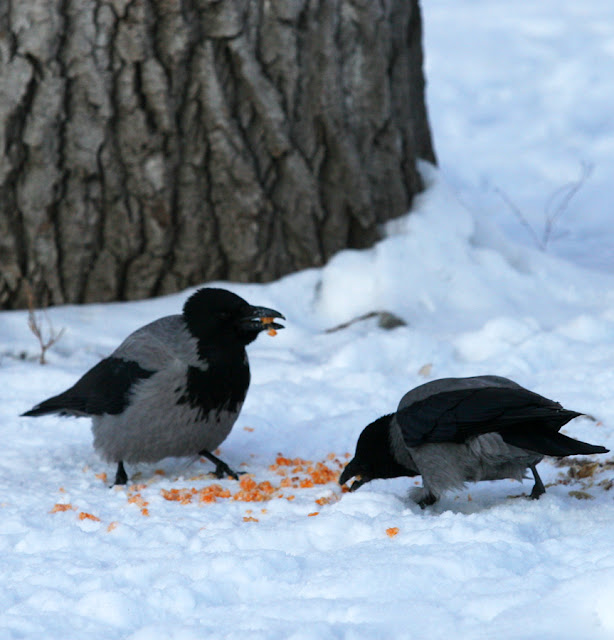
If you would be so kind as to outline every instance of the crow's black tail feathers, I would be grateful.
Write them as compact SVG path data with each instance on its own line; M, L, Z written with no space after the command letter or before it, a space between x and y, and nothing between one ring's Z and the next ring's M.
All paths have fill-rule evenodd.
M609 450L603 446L595 445L580 441L564 435L556 431L544 430L540 430L518 429L507 433L502 432L501 435L505 442L511 445L546 455L557 457L580 454L586 455L590 454L607 453Z
M66 402L65 394L60 394L44 401L35 406L30 410L20 415L27 417L36 417L49 414L70 415L76 415L78 412Z

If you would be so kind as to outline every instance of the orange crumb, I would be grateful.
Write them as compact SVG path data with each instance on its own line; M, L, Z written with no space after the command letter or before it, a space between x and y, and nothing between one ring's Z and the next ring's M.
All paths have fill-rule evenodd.
M166 474L164 470L162 469L156 469L154 472L155 475L165 476Z
M267 509L263 508L262 507L261 512L262 514L266 514L267 513Z
M106 483L107 481L107 474L104 472L102 472L95 475L95 477L99 479L103 482Z
M389 537L393 537L397 535L399 532L399 528L397 527L391 527L386 529L386 533Z
M240 480L239 484L242 490L247 491L251 491L257 486L256 483L250 475L243 475Z
M60 487L59 490L59 492L64 493L65 493L65 489L62 487Z
M310 488L314 486L313 482L311 480L307 479L302 479L299 484L300 488Z
M221 452L220 448L217 448L214 452L215 455L218 456L219 456Z
M218 484L214 484L203 488L198 493L198 498L201 503L209 503L216 502L217 498L230 498L231 496L230 490L222 488L222 486Z
M100 518L99 518L94 515L84 512L80 512L78 516L80 520L86 520L86 519L100 522Z
M348 459L351 457L351 454L346 452L344 455L345 458Z
M243 519L244 522L259 522L259 520L253 517L249 516L244 516Z
M472 501L472 497L471 494L467 494L469 495L467 497L468 501Z
M108 525L107 529L107 532L110 532L114 530L118 526L118 522L114 521L113 521Z
M262 324L271 324L274 322L274 318L272 317L261 317L260 319Z
M140 507L144 507L148 505L149 503L142 497L140 493L135 493L137 494L131 495L127 498L128 503L133 504L135 504Z
M277 331L273 328L270 328L267 332L268 335L272 337L273 337L277 335Z
M248 432L253 432L254 430L254 428L246 426L242 428L244 429L244 430Z
M285 498L289 501L291 501L295 499L295 496L294 495L290 495Z
M141 514L144 516L149 516L150 514L148 509L146 508L142 508L141 510Z
M50 513L62 512L74 509L74 507L70 504L64 504L56 503L52 509L51 509Z
M315 500L316 503L321 506L328 504L334 503L338 500L338 496L336 495L332 495L327 497L322 497Z
M163 489L162 488L160 492L163 498L169 501L176 501L182 504L189 504L192 500L193 495L197 491L194 489L172 489L168 490ZM144 505L139 506L146 506L146 504L142 504Z
M269 481L264 481L257 484L250 476L243 476L240 481L241 490L234 494L233 499L248 502L266 501L271 499L277 490Z
M336 482L338 478L338 474L322 463L318 462L315 469L310 472L310 474L315 484L326 484L330 482Z
M319 512L313 512L308 514L307 513L308 517L310 517L315 516L319 514Z

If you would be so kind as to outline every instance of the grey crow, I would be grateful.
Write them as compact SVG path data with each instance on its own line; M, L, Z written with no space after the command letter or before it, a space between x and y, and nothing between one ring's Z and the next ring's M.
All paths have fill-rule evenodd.
M212 453L227 437L239 414L250 383L250 372L245 346L255 340L259 333L284 328L274 319L285 319L282 314L269 308L252 306L240 297L226 290L214 288L201 288L185 302L182 314L164 317L142 327L128 336L113 353L84 374L70 389L37 405L22 415L35 416L51 414L92 418L94 447L106 461L117 463L115 484L126 484L128 478L123 463L154 462L169 456L203 455L215 464L218 478L226 474L236 478L238 474Z
M560 428L581 413L565 409L558 403L538 395L503 377L487 375L477 377L440 379L418 386L403 397L396 412L377 419L363 430L357 442L355 457L348 463L339 479L341 485L358 475L350 490L354 491L372 479L422 475L423 487L412 496L422 508L435 503L446 490L461 488L465 482L508 478L523 480L526 469L531 469L535 482L530 497L536 499L546 491L535 467L545 455L560 457L576 454L608 453L608 449L576 440L559 433Z

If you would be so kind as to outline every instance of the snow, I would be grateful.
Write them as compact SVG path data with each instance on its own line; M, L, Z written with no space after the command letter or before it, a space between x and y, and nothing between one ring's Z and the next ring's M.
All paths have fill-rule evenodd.
M308 487L280 487L270 501L248 502L227 497L204 503L198 498L214 484L237 495L239 483L212 478L208 461L178 459L127 467L137 485L108 489L114 470L94 453L87 421L49 417L30 419L17 416L39 401L66 388L138 326L161 316L178 312L190 291L149 301L50 309L46 316L63 335L47 354L48 365L37 363L38 348L23 311L0 313L0 428L3 438L0 492L0 637L5 638L127 638L134 640L225 638L287 639L430 638L572 639L614 637L613 454L593 457L599 466L543 461L538 468L549 489L539 501L524 500L533 483L505 481L472 484L423 511L405 499L415 479L377 480L348 495L332 481ZM509 3L502 0L431 0L423 3L429 112L441 169L421 166L428 187L410 215L387 226L387 237L370 250L341 252L322 269L308 270L266 285L220 283L254 303L280 309L289 320L275 338L263 334L249 349L253 381L242 414L220 451L223 459L249 473L254 482L280 486L283 477L270 467L279 455L322 463L337 472L366 423L393 410L406 390L434 377L499 374L593 417L576 419L563 430L569 435L614 449L614 227L610 224L614 139L611 81L614 59L614 6L609 0ZM351 321L374 311L392 312L407 324L388 331L378 326L378 316ZM549 238L540 246L547 219L563 202ZM565 197L585 166L592 168L571 198ZM309 478L306 465L296 464L301 479Z

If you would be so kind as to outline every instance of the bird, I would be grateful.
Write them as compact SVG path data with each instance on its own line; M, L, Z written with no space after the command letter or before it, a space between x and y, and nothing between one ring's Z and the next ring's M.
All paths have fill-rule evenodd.
M160 318L134 331L109 355L84 374L71 388L38 404L21 415L34 417L50 414L91 418L95 449L105 461L118 464L114 484L123 486L128 480L124 463L155 462L167 457L204 456L216 465L215 473L220 478L226 475L237 479L239 475L213 453L229 434L242 408L250 382L249 362L245 348L264 330L272 334L285 327L274 320L286 318L279 312L265 307L251 305L238 295L222 288L200 288L187 299L181 313Z
M522 481L528 468L535 479L530 498L537 499L546 491L536 467L545 455L557 457L606 453L608 449L576 440L560 433L559 429L573 419L583 414L563 408L560 404L526 389L509 379L491 374L474 377L437 379L416 387L403 396L395 413L382 416L366 426L358 438L355 455L345 467L339 479L341 486L356 477L350 488L352 492L373 479L422 475L422 487L414 490L410 496L422 508L435 504L447 490L463 488L465 482L510 478Z

